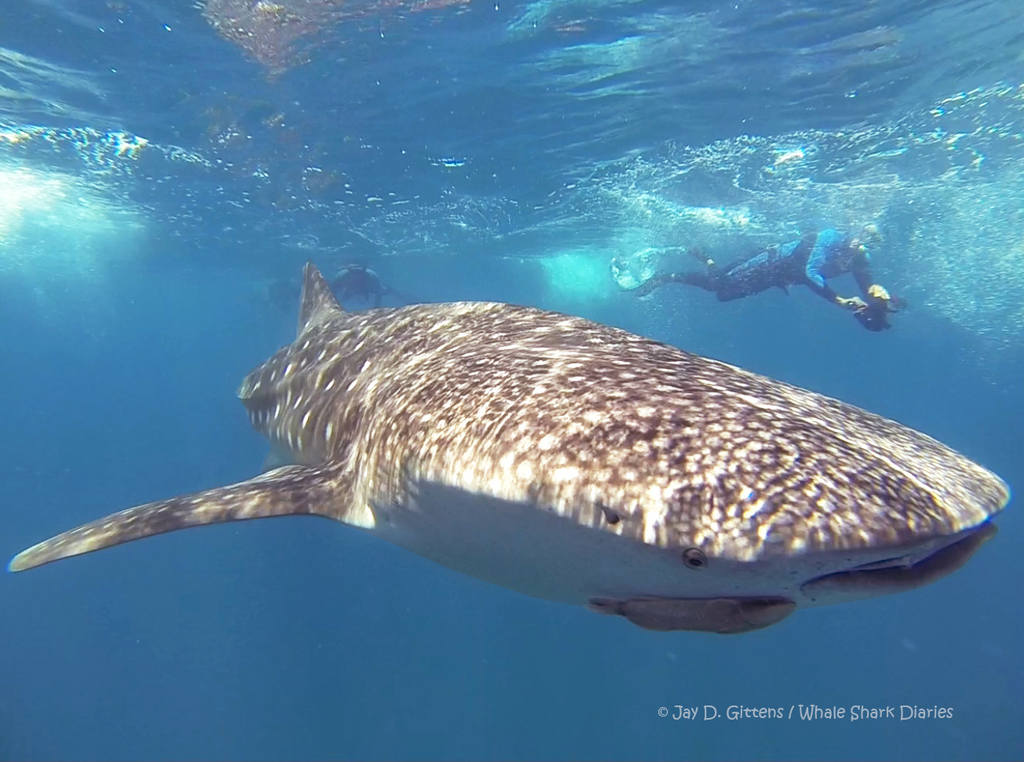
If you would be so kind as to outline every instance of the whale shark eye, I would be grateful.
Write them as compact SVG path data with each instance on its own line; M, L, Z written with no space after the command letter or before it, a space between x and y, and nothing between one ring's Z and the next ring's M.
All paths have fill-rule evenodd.
M705 567L707 563L706 555L701 550L695 547L691 547L683 551L682 556L684 563L689 567L695 569L701 569Z
M618 523L621 518L619 514L607 506L602 503L598 503L598 506L602 512L605 519L609 524L614 525Z

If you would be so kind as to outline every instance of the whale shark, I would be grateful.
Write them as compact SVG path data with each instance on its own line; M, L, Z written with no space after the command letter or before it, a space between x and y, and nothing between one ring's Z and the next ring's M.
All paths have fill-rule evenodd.
M739 633L773 625L797 610L910 590L956 571L996 530L992 520L1009 502L1009 488L995 474L921 432L828 397L579 317L504 303L458 302L348 312L340 306L314 264L305 266L297 338L247 375L237 392L253 424L286 463L247 481L133 507L57 535L14 556L8 569L19 571L164 532L214 523L294 515L322 516L361 529L453 569L536 597L589 607L648 629Z

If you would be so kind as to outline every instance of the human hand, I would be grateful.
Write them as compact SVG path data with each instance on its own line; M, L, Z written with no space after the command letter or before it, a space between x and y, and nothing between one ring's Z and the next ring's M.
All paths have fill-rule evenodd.
M856 296L848 298L837 296L836 299L836 303L843 308L856 312L866 309L868 305L863 300Z
M879 284L872 284L868 290L868 294L872 299L884 302L888 302L891 301L891 297L888 291L884 287Z

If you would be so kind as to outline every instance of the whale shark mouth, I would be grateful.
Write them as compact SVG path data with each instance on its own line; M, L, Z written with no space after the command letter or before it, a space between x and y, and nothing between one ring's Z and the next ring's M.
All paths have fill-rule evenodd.
M776 624L797 609L796 601L786 597L756 597L679 598L641 597L622 600L595 597L589 601L589 607L596 612L622 616L634 624L647 629L667 631L678 630L701 631L729 634L747 632ZM959 569L998 530L994 524L987 522L924 556L909 554L887 558L814 578L803 584L799 590L806 598L805 605L814 605L820 598L852 600L905 591L928 584Z
M817 596L858 598L905 591L928 584L955 571L965 564L982 545L996 534L998 528L990 522L985 523L923 557L915 559L913 555L895 557L858 566L851 569L832 573L812 579L802 585L800 590L813 602Z

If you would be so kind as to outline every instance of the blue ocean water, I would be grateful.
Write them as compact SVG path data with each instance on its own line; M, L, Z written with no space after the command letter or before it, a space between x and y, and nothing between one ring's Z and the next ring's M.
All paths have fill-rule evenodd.
M999 473L1014 488L1024 482L1024 233L1024 43L1016 1L739 2L380 0L22 0L5 4L0 21L0 344L4 552L11 554L56 532L132 504L245 479L258 471L266 451L233 394L241 377L294 334L298 272L308 258L330 273L350 261L372 266L403 300L499 299L580 314L846 400L929 433ZM1018 759L1024 751L1020 587L1022 526L1012 502L994 539L960 572L916 592L799 612L775 627L741 636L646 632L617 619L534 599L462 576L341 525L301 518L222 525L164 536L0 579L4 641L0 662L0 757L14 759L562 759ZM874 221L886 237L873 256L877 278L910 302L888 333L872 334L804 289L778 290L724 305L703 292L672 285L641 299L617 289L609 264L655 247L699 246L727 260L826 226L849 230ZM727 720L727 706L950 706L949 719ZM676 706L717 706L719 720L672 720Z

